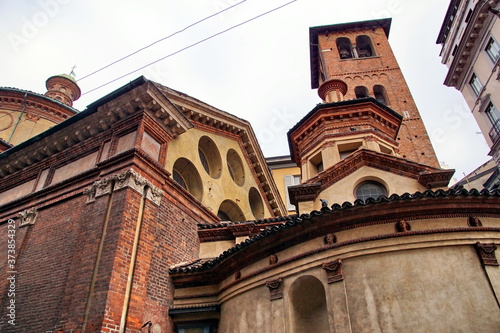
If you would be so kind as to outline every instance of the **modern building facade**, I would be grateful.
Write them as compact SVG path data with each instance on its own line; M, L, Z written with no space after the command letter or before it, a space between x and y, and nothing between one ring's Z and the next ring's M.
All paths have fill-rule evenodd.
M10 276L0 284L2 292L0 326L1 332L153 332L157 333L304 332L400 332L433 331L499 332L500 326L500 272L495 249L500 240L500 191L452 190L446 187L454 171L440 169L424 126L387 41L391 20L385 19L310 28L312 81L322 99L288 133L290 155L265 159L248 122L180 92L141 77L89 105L87 109L0 154L0 233L14 236L0 238L0 247L11 249L13 258L2 266L2 274Z
M491 149L489 153L498 166L500 162L500 73L499 69L500 47L500 5L499 1L452 0L448 9L438 36L437 43L442 45L441 55L443 63L449 68L444 84L455 88L461 92L486 140ZM495 181L489 183L497 184L499 180L497 172Z

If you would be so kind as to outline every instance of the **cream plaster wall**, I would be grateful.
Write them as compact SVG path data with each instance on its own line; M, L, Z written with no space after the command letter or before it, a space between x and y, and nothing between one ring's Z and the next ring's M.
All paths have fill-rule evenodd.
M301 175L301 171L299 167L285 167L287 168L273 169L272 170L272 174L273 178L283 202L286 204L287 203L286 198L286 190L287 188L285 184L285 176L290 175L296 175L300 176ZM288 213L290 214L294 214L296 210L289 210Z
M193 128L169 142L167 149L167 155L165 168L172 173L174 164L177 159L182 157L188 159L196 168L201 178L203 187L203 192L201 202L211 210L216 215L222 202L227 199L232 201L237 204L242 211L244 216L243 220L251 220L255 219L250 207L249 198L249 192L252 187L259 189L251 170L237 141ZM210 176L205 170L201 162L198 152L198 142L202 136L208 136L215 144L218 147L222 163L222 169L220 177L216 179ZM242 186L237 185L230 176L227 165L226 158L229 149L233 149L237 152L243 163L244 173L244 182ZM259 190L259 192L264 203L264 217L271 217L272 215L267 206Z
M250 290L236 298L231 299L221 305L221 318L226 318L226 320L221 320L219 326L219 333L229 333L240 332L251 333L274 332L271 328L273 318L272 307L273 305L269 299L269 292L268 288L264 286ZM283 320L282 316L281 318L274 318L274 320Z
M324 288L328 321L331 332L500 332L500 312L493 293L500 294L500 266L488 266L483 268L474 246L476 242L487 243L500 243L497 231L442 232L443 228L466 228L468 217L453 217L409 220L412 231L441 230L435 233L378 239L329 248L324 243L323 236L295 245L277 253L278 264L270 267L268 257L252 263L241 269L241 280L235 283L235 276L230 276L217 286L213 285L201 288L219 288L218 300L221 307L219 332L299 332L293 328L302 326L293 303L293 283L303 276L311 276L319 280ZM338 243L374 236L395 234L395 223L385 223L335 232ZM326 271L322 267L322 263L342 259L343 280L328 284ZM266 281L282 278L283 298L271 301ZM500 227L500 218L478 216L484 227ZM176 295L201 295L206 290L195 287L176 290ZM196 300L201 304L212 300L208 298ZM185 305L186 301L176 301L176 305Z
M360 243L323 251L268 270L261 270L267 265L264 259L242 270L242 277L257 271L261 273L232 286L221 295L221 311L220 332L304 332L293 329L301 322L293 303L292 290L295 281L304 276L314 276L324 285L327 307L326 312L331 332L497 332L500 328L500 310L474 247L474 240L462 241L471 237L485 238L483 242L494 240L489 234L472 233L468 235L446 234L413 236ZM344 280L328 284L326 270L321 268L321 263L342 258ZM427 228L449 226L463 227L467 218L416 220L413 225L426 224ZM321 247L320 238L290 248L277 254L281 261L308 251L313 246ZM269 290L265 286L266 281L278 278L282 277L283 299L271 300ZM393 233L392 224L375 226L369 233L365 228L364 235ZM488 266L490 278L495 279L491 284L500 286L500 267ZM235 279L231 277L220 286L226 286ZM350 233L352 239L363 235L355 233ZM486 222L498 226L499 220Z
M490 94L490 99L500 112L500 81L495 78L498 76L498 69L493 73L494 64L484 49L486 44L482 45L472 68L472 69L481 82L486 88L480 97L484 97L486 94ZM471 88L469 82L472 72L470 72L461 91L479 126L489 146L493 144L488 134L492 126L492 125L487 116L483 111L481 107L482 104ZM490 34L486 35L483 43L488 42L490 35L495 39L497 43L500 43L500 20L495 20Z
M10 110L0 109L0 137L6 142L11 136L9 143L16 145L45 131L56 124L43 118L35 119L28 118L26 113L23 114L18 122L21 112L12 111ZM12 134L13 130L15 134Z
M218 256L228 249L232 247L236 244L236 242L232 240L227 240L229 241L221 241L205 242L201 242L200 245L200 252L199 257L202 258L213 258Z
M363 166L354 172L320 193L313 204L314 209L321 209L321 204L320 199L327 199L329 207L330 206L335 203L341 204L347 201L352 202L355 200L354 191L357 185L364 181L369 180L377 181L381 183L387 188L388 196L395 193L400 195L406 192L410 193L414 193L418 191L425 191L426 189L423 185L419 184L417 180L392 173L369 167Z
M381 144L385 149L390 150L391 155L398 155L394 153L395 147L390 143L378 137L374 138L377 141L366 140L366 134L361 134L354 132L354 134L336 138L333 140L324 140L315 145L313 149L302 157L309 162L302 164L302 172L304 180L312 178L318 173L310 161L312 159L320 152L322 153L322 158L324 169L326 169L334 165L342 160L339 150L343 151L343 147L353 145L359 145L358 148L363 147L377 152L381 152ZM332 144L332 146L324 146L326 142Z
M349 314L353 332L498 332L500 328L500 312L473 246L461 246L459 247L442 247L377 254L372 256L352 258L344 261L344 270L347 300L350 309Z

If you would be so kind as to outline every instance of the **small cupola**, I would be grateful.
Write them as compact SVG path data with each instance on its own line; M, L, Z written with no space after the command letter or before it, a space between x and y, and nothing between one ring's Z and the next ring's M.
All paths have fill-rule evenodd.
M75 79L71 76L66 74L62 74L53 76L46 80L46 85L47 91L44 95L71 107L74 101L78 100L81 95L81 91L77 84Z

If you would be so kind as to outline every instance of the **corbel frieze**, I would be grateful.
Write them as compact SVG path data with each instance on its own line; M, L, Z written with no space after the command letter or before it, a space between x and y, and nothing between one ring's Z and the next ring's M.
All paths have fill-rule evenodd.
M130 169L119 174L113 175L96 181L88 188L82 192L88 196L87 203L95 202L95 198L111 193L112 191L116 191L127 188L130 188L143 195L149 200L158 205L159 205L164 192L134 170Z
M20 225L19 227L29 226L34 224L38 215L38 210L34 207L31 208L26 210L19 213L18 212L18 217L20 220Z
M497 246L493 243L483 243L477 242L476 245L476 249L480 259L483 266L499 266L499 264L497 260L495 252L497 248Z
M283 289L282 278L279 278L274 280L266 281L266 287L268 287L270 292L270 301L275 300L283 298Z
M327 279L329 284L340 281L344 280L343 272L342 267L342 261L341 259L337 259L337 260L329 262L324 263L322 264L322 268L326 271L327 275Z

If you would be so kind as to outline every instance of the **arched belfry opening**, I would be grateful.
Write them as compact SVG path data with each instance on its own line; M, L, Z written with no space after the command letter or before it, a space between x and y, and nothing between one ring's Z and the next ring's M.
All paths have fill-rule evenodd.
M370 57L374 56L373 46L370 37L369 37L365 35L361 35L356 37L356 47L357 53L359 58Z
M350 39L346 37L338 37L336 41L338 51L341 59L348 59L353 58L352 44L351 43Z
M292 314L292 328L291 332L298 333L308 332L312 330L316 332L329 332L328 313L327 309L325 289L320 280L313 276L306 275L301 277L294 281L290 288L290 298Z
M364 98L369 97L368 90L366 87L362 86L358 86L356 87L355 88L355 92L356 98Z
M381 85L375 85L373 88L373 90L375 98L376 99L380 102L385 105L387 105L389 104L387 96L386 89Z

